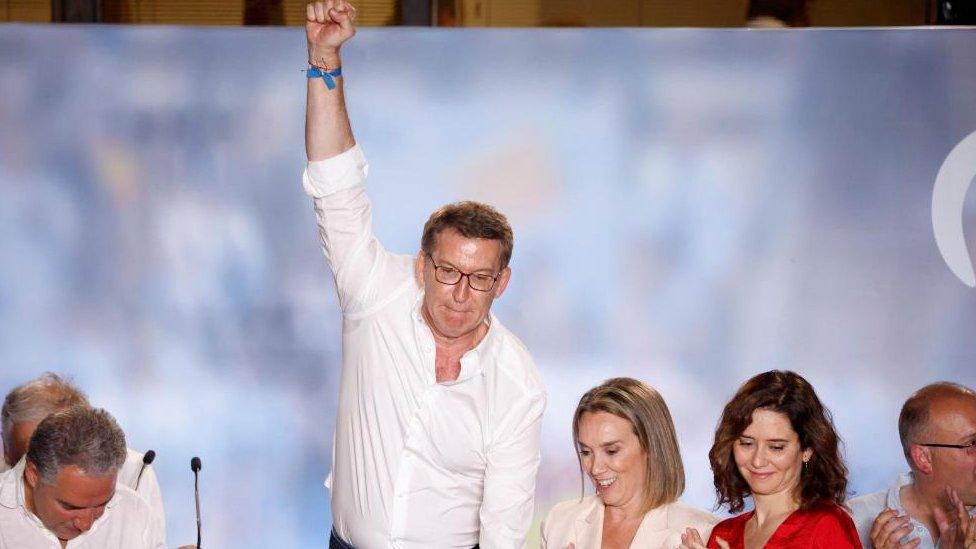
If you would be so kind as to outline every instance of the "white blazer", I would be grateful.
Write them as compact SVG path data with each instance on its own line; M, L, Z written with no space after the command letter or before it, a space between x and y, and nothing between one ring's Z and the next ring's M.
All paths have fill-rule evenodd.
M542 524L542 549L566 549L571 542L578 549L599 549L601 545L604 514L604 505L598 496L594 495L581 500L570 500L559 503L553 507ZM680 536L687 527L697 528L705 540L709 537L712 527L720 520L712 514L676 502L653 509L645 515L630 545L631 549L674 549L681 544Z

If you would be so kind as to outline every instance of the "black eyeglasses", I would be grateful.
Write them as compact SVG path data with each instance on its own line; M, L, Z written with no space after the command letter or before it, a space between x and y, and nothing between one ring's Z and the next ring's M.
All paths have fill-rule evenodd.
M965 444L953 444L931 443L919 443L920 446L928 447L943 448L961 449L968 450L972 450L976 449L976 439L970 442Z
M484 292L492 290L500 274L493 276L482 273L467 273L453 267L447 266L438 266L434 261L430 254L426 253L434 268L435 279L439 282L446 285L455 285L459 283L463 277L467 277L467 282L469 287L474 290Z

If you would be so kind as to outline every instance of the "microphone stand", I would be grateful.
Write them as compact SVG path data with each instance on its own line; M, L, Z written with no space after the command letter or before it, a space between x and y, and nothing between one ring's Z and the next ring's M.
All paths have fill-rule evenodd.
M199 487L199 477L198 473L201 468L201 461L199 457L193 457L191 460L191 469L194 474L194 487L196 511L197 537L196 549L201 549L201 517L200 510Z

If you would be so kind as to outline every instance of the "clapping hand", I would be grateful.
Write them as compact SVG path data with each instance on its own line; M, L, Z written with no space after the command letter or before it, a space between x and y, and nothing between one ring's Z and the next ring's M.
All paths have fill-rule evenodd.
M954 489L947 487L946 494L950 509L946 511L940 508L933 509L940 536L939 547L949 549L976 549L976 518L970 517L963 502Z
M691 528L687 528L685 532L681 536L682 543L677 549L706 549L706 545L697 529ZM716 537L715 539L720 549L729 549L729 545L725 540L720 537Z
M902 539L912 532L914 528L907 515L899 515L894 509L885 509L878 516L872 525L869 536L874 549L913 549L921 543L921 538L915 537L903 543Z

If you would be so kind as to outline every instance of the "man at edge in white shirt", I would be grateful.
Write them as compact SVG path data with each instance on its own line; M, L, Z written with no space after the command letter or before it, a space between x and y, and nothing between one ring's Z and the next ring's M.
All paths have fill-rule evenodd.
M911 471L898 477L888 490L853 498L847 502L865 549L968 549L976 547L976 464L976 392L963 385L947 382L929 384L913 393L905 402L900 413L898 425L902 446Z
M79 405L90 406L87 395L68 380L56 374L49 372L16 387L7 393L0 411L0 439L3 443L3 460L0 464L0 472L13 468L27 452L30 439L39 422L52 413ZM158 524L165 539L165 513L157 476L152 466L144 463L144 454L128 448L126 459L118 474L117 482L133 489L145 499Z
M502 295L509 281L513 235L506 218L489 206L472 202L452 203L435 211L425 225L417 256L396 255L385 250L372 233L370 205L365 189L367 166L364 154L354 140L345 105L339 47L354 34L355 9L343 0L309 3L306 26L309 60L304 189L313 199L322 246L333 273L343 315L341 372L332 471L326 483L331 493L333 522L330 548L522 548L532 520L535 478L540 459L539 434L546 396L535 365L522 343L489 312L493 301Z
M50 415L40 422L31 438L27 454L10 470L0 476L0 549L165 549L165 542L145 500L129 488L116 485L118 472L126 457L125 436L115 421L106 411L85 406L75 406Z

